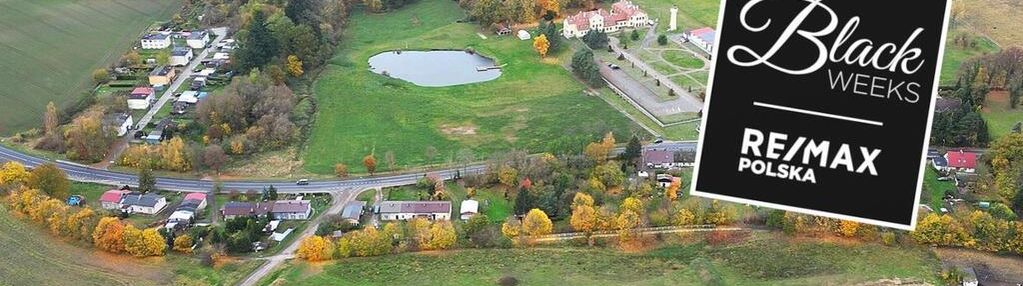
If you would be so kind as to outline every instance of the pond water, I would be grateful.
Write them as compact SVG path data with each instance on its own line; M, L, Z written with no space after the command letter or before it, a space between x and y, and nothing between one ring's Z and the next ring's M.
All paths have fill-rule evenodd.
M495 64L493 60L476 54L471 54L464 51L438 50L440 51L405 51L399 52L391 51L380 53L369 58L370 70L375 73L382 74L407 81L419 86L434 87L440 87L488 81L498 78L501 74L501 69L491 69L478 72L477 67L491 67Z

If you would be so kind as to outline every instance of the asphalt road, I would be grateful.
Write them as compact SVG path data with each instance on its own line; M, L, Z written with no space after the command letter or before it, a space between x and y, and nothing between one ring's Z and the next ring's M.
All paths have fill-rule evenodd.
M268 180L220 181L225 192L233 190L243 191L250 190L260 190L272 184L281 193L327 193L352 188L387 187L413 184L428 173L436 174L444 179L451 179L458 175L481 174L487 167L483 164L475 164L460 168L451 168L432 171L360 177L334 180L310 180L308 185L297 185L294 181ZM0 162L13 161L19 162L30 168L46 163L54 163L68 174L69 178L75 181L97 183L111 185L122 185L137 186L137 174L98 169L75 163L63 161L52 161L24 154L0 145ZM215 182L208 180L158 177L156 188L164 190L186 192L207 192L212 189ZM648 145L644 147L648 149L687 150L695 152L696 148L696 141L667 141L662 143Z

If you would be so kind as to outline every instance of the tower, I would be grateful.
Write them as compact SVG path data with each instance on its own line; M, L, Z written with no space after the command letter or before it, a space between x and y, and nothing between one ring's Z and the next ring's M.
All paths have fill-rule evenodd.
M677 29L677 14L678 10L677 6L673 5L670 9L670 21L668 31L673 31Z

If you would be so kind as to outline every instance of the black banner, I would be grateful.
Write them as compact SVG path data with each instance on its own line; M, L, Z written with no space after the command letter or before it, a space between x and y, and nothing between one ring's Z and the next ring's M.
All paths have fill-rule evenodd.
M724 0L719 18L718 31L692 193L701 196L904 229L914 228L938 75L948 16L948 0L910 1Z

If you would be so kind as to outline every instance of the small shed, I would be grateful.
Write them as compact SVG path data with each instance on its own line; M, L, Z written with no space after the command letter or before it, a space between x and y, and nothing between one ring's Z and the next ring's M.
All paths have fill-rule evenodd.
M463 201L462 202L460 208L460 218L463 220L467 220L478 213L479 202L475 200L468 199Z
M517 33L517 37L521 40L528 40L531 38L531 34L528 31L524 30L519 30Z
M65 203L69 206L79 206L84 204L86 199L82 196L78 195L70 195Z
M498 23L500 24L496 24L495 31L496 35L507 35L512 33L512 30L506 25L502 23Z

